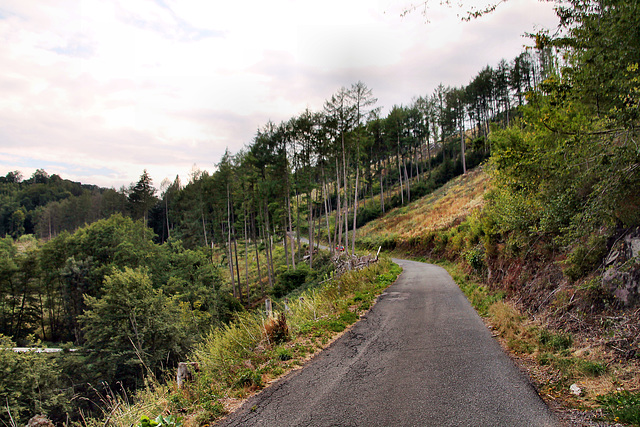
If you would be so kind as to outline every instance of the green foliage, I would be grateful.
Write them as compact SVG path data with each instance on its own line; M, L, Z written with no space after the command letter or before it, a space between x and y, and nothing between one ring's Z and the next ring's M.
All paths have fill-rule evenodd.
M538 337L538 341L542 348L549 350L558 351L569 349L573 344L573 337L569 334L555 334L547 330L542 330Z
M178 416L171 415L167 416L159 415L153 420L146 416L142 416L140 419L140 423L135 427L182 427L182 418Z
M477 246L463 253L463 257L471 267L477 272L481 272L485 266L484 256L484 252L483 248Z
M3 409L0 413L0 422L6 425L13 425L10 419L9 412L17 425L25 425L29 418L36 414L44 413L56 421L64 421L65 412L69 410L69 402L71 397L61 381L62 372L56 361L54 356L45 353L27 352L17 353L11 350L16 344L7 337L0 334L0 399L3 403Z
M307 264L301 264L294 270L285 270L279 275L276 283L271 290L270 293L274 298L280 298L304 284L307 278L311 272Z
M281 361L285 361L289 360L293 358L293 354L289 348L282 347L278 347L276 351L276 357Z
M122 271L114 270L106 277L103 295L99 298L86 296L87 310L79 317L85 337L85 346L91 349L91 362L104 380L109 382L117 380L130 387L141 381L146 373L155 373L164 364L174 365L185 356L188 349L192 346L194 334L187 320L190 314L182 310L176 300L168 297L160 290L153 289L147 270L126 268Z
M574 281L586 276L598 267L602 265L603 259L607 254L607 241L606 236L590 235L586 243L577 245L567 256L564 272L565 276Z
M610 417L611 419L636 426L640 426L640 392L630 392L625 390L625 391L616 392L606 395L598 396L597 400Z

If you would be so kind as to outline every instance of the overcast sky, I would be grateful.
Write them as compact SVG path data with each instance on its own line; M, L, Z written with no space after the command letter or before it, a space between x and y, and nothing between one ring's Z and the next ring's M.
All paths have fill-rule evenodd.
M251 142L256 130L270 120L280 123L307 109L321 111L324 101L341 87L361 81L373 90L385 115L394 104L409 104L414 97L431 93L439 83L452 86L466 85L485 65L495 66L503 58L511 60L530 42L522 35L543 28L555 28L557 21L551 3L534 0L511 0L499 6L496 12L468 23L459 19L471 5L487 5L465 0L465 6L442 7L434 0L423 16L422 9L401 18L402 11L411 5L411 0L243 0L0 0L0 175L19 169L27 179L38 167L75 181L116 188L136 181L146 167L158 188L165 177L173 180L178 173L185 183L193 166L211 171L227 147L234 153Z

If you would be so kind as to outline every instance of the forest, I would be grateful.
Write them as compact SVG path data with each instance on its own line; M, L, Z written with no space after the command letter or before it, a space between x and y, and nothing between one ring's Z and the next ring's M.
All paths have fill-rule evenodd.
M6 424L42 412L58 423L96 413L93 402L104 389L134 390L143 386L149 374L160 378L184 360L213 327L223 327L240 314L261 305L266 297L283 297L296 288L324 281L333 274L330 256L313 250L319 243L353 253L363 246L406 249L465 261L476 273L496 283L510 278L494 273L513 261L535 268L545 261L560 266L561 275L574 283L590 283L585 294L595 306L613 299L594 279L603 273L603 262L616 240L640 224L640 153L637 142L640 84L639 5L634 2L574 0L557 7L560 30L530 35L534 45L515 58L480 70L463 88L440 85L431 93L414 97L407 105L394 105L383 118L372 89L360 82L336 90L319 111L306 110L284 122L263 124L241 152L224 154L211 173L194 169L186 182L165 179L157 189L145 170L131 186L115 190L72 182L39 169L27 180L16 170L0 179L0 337L3 347L47 345L64 348L61 356L0 352L1 364L10 367L0 386L0 398L11 411L0 415ZM358 232L361 226L429 193L478 165L490 171L492 187L483 210L458 228L407 242L363 239ZM626 267L637 273L634 261Z

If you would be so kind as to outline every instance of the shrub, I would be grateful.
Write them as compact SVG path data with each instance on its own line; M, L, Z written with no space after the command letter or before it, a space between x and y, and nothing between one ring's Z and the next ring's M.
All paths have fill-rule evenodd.
M588 238L586 244L580 244L573 249L566 258L564 273L566 277L574 281L585 276L601 265L603 259L606 255L607 248L606 241L606 237L593 235Z
M469 250L464 253L464 258L469 265L477 272L481 272L485 267L484 254L483 248L477 246Z
M304 284L310 272L310 270L307 264L302 263L294 271L293 269L282 272L279 276L276 283L273 287L270 293L274 298L280 298Z
M47 413L55 421L62 421L65 413L69 408L68 403L71 397L61 383L62 371L51 354L30 352L18 353L4 349L15 347L15 343L0 333L0 368L2 372L0 379L0 400L3 410L0 411L0 423L7 425L17 425L11 422L7 409L9 409L14 421L19 425L25 425L30 417L38 413Z

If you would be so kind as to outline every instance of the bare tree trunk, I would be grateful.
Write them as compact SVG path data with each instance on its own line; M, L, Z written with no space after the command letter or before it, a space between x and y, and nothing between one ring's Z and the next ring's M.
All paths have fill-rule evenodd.
M464 127L464 121L462 121L461 130L461 154L463 170L463 174L467 175L465 174L467 173L466 166L465 148Z
M233 258L231 242L231 218L230 199L230 195L229 186L227 186L227 209L228 213L227 222L227 232L228 238L227 242L228 252L228 261L230 272L231 281L233 293L233 296L237 298L238 296L236 289L234 274Z
M233 295L236 299L238 296L235 283L235 275L233 262L233 258L231 240L231 234L230 229L229 227L228 234L228 240L227 244L228 252L228 262L232 287Z
M233 241L235 252L235 257L236 269L238 288L238 299L242 302L243 295L242 294L242 290L240 277L239 264L238 255L237 240L237 236L236 231L234 226L233 231Z
M297 223L296 238L297 238L298 258L302 258L301 251L301 246L300 225L300 212L299 195L296 189L296 204L297 202L296 212L297 220L296 218Z
M291 206L290 201L290 196L288 196L287 199L288 210L289 226L289 239L291 246L292 262L294 270L296 268L295 259L294 252L295 254L295 248L293 239L292 224Z
M313 212L313 205L311 197L311 193L308 196L308 228L309 250L309 267L312 268L313 254L313 228L314 223Z
M406 162L403 157L403 162L404 172L407 189L407 195L408 203L412 202L411 201L410 188L410 181L407 172Z
M379 158L378 163L378 167L380 175L380 202L383 215L385 213L384 198L384 190L383 179L384 171L385 171L383 163L382 163Z
M329 219L328 199L327 186L324 173L324 166L321 170L322 172L322 181L323 197L323 201L325 213L327 232L328 246L329 244L330 251L333 255L334 249L332 243L330 228Z
M342 243L342 214L340 192L340 181L338 161L336 157L336 172L337 178L336 183L337 205L337 212L335 226L335 230L337 230L338 236L337 234L336 244L339 251L339 247Z
M349 205L348 207L349 202L348 191L347 179L346 156L344 141L345 140L344 135L344 130L341 133L342 150L343 170L344 186L345 196L344 200L345 206L345 214L344 218L345 230L345 250L348 251L348 221Z
M285 235L283 239L283 244L284 248L286 265L286 266L288 270L290 266L288 250L287 235L286 231L287 229L286 223L286 219L284 219L285 223L285 228L284 226L285 231Z
M353 217L353 223L352 246L352 254L355 254L355 244L356 236L357 220L358 198L359 173L359 168L360 167L356 166L356 172L355 191Z
M248 244L247 221L247 211L245 205L244 210L244 230L245 252L245 277L246 285L247 305L251 304L250 303L250 285L249 278L248 255Z
M400 147L399 135L398 137L397 160L399 176L400 184L401 204L404 205L404 192L402 178L402 170L400 160L400 151L399 145Z
M256 230L255 211L252 215L252 222L253 228L252 232L255 249L257 269L258 276L258 280L260 287L261 295L264 296L265 294L261 276L260 258Z
M431 157L430 142L428 137L427 136L426 142L427 148L428 164L428 168L429 178L431 175Z
M265 218L264 237L266 241L267 266L269 282L270 287L273 287L273 278L274 274L273 267L273 259L271 249L271 241L269 229L269 216L268 207L265 200Z

